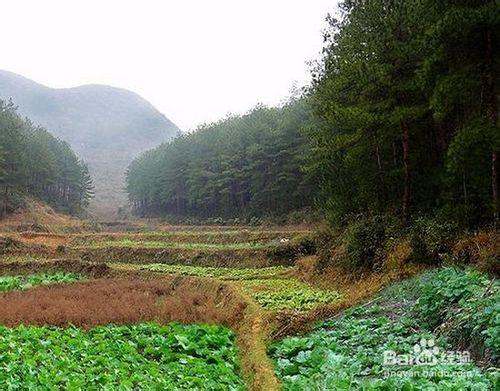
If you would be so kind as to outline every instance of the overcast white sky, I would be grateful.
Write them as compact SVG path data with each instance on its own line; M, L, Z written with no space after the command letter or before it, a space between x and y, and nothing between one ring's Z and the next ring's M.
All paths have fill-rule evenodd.
M337 0L10 0L1 2L0 34L2 38L0 68L17 73L51 87L69 87L90 83L106 84L129 89L140 94L184 130L192 129L202 122L217 120L229 113L243 113L259 102L272 105L287 97L294 81L301 85L309 81L309 67L306 62L318 58L322 45L322 30L325 26L325 16L337 9Z

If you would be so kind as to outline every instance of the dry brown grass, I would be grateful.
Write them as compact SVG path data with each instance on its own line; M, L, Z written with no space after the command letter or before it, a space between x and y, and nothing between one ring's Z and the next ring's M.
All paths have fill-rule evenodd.
M82 220L60 213L55 212L52 208L42 202L28 198L24 207L16 212L11 214L0 220L0 232L24 231L28 230L43 231L49 232L63 230L79 230L83 228L85 224Z
M160 279L150 280L136 279L99 279L70 284L44 286L26 291L14 291L0 295L0 323L9 326L25 324L67 326L71 324L85 328L112 323L117 324L133 323L153 320L162 323L177 321L185 323L201 322L222 324L228 326L235 326L242 320L245 303L232 300L232 290L223 287L214 295L198 287L200 282L196 283L191 280L181 279L166 280Z
M7 235L5 236L0 236L0 255L30 254L47 255L51 253L48 247L42 244L26 243L16 238L15 235Z
M35 244L42 245L46 246L50 248L56 248L59 246L67 244L71 236L62 234L39 233L37 232L27 231L19 234L19 240L26 244Z
M57 260L47 260L35 262L0 262L0 275L22 275L39 273L44 272L52 272L61 271L77 273L92 278L99 278L116 274L107 264L101 263L96 264L81 261L77 259L59 259Z
M475 265L480 269L498 276L500 275L500 263L499 259L500 255L500 232L495 230L489 230L467 235L462 235L452 248L452 257L454 261L462 263Z

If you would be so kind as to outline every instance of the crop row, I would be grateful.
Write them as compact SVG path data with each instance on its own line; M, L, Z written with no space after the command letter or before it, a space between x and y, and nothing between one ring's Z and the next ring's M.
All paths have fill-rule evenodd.
M479 368L470 359L478 354L464 349L456 350L456 346L467 347L467 328L475 331L472 347L483 345L483 362L489 361L493 368L498 359L500 334L498 312L499 284L475 273L445 269L419 278L401 288L392 288L379 298L379 303L350 309L339 318L320 323L310 335L302 337L289 337L271 346L270 354L275 361L277 375L281 378L285 390L322 389L349 390L353 389L386 390L487 390L498 389L498 370L487 371ZM438 327L440 334L433 334L434 327L440 326L440 322L453 323L452 335L446 331L448 327ZM456 315L452 319L442 318L451 308ZM460 329L461 333L460 345L452 338Z
M40 285L46 285L58 283L69 283L74 282L83 278L79 275L74 273L58 272L53 273L44 273L21 276L0 276L0 292L4 292L14 290L22 290L31 288Z
M107 325L84 331L75 327L65 328L30 326L20 326L16 328L0 327L0 383L6 389L66 389L70 390L93 389L225 389L237 390L245 388L238 374L238 361L233 332L221 326L199 325L183 325L172 323L162 326L152 323L121 326Z

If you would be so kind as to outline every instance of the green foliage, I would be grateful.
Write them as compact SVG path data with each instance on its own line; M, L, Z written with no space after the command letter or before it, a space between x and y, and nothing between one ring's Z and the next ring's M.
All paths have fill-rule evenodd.
M234 281L239 286L263 308L272 311L288 310L297 311L307 311L319 305L334 302L340 300L339 292L318 289L297 280L289 275L293 268L280 266L260 268L224 268L153 264L141 267L141 269L157 272L205 277L213 277L221 279Z
M448 337L456 343L471 348L479 355L497 362L500 358L500 284L496 279L490 278L486 275L470 269L445 268L434 272L424 279L421 288L421 294L415 307L415 315L424 326L431 329L438 328L442 334Z
M22 276L0 276L0 292L4 292L14 290L22 290L41 285L46 285L58 283L71 283L80 280L82 277L78 274L62 272L57 272L53 273L45 273Z
M343 243L345 247L345 255L341 260L347 267L358 268L363 267L371 269L375 268L380 265L385 254L386 245L389 239L394 238L397 232L397 222L393 221L387 217L375 216L365 218L361 217L353 221L347 228L343 236Z
M264 309L276 311L288 310L293 311L305 311L310 310L320 305L332 303L338 301L341 297L338 292L318 289L291 278L286 279L281 278L273 279L244 281L240 284L246 292Z
M88 244L84 246L74 246L75 249L117 247L144 248L162 249L199 250L212 250L216 251L233 250L261 250L269 248L270 245L249 242L245 243L210 244L208 243L180 243L160 241L149 241L122 239L124 240L119 240L105 241Z
M458 291L449 295L463 297L468 296L467 284L457 284L449 290L442 286L445 282L439 274L448 275L453 272L451 268L390 287L382 296L381 304L373 304L353 308L348 310L338 318L320 323L312 333L303 337L290 337L273 344L269 350L275 361L277 375L282 379L284 388L288 390L314 390L318 389L345 390L359 389L368 390L489 390L498 388L498 373L481 370L472 363L451 363L446 361L447 352L456 349L444 335L438 338L425 328L422 320L427 316L425 312L421 314L422 318L416 316L412 309L414 298L422 294L421 300L428 300L430 306L433 299L425 285L430 284L448 292ZM433 339L439 351L436 364L404 365L393 366L384 364L384 352L389 350L401 354L415 355L415 345L419 345L422 339L428 340ZM492 334L492 329L483 323L475 325L478 333ZM478 317L491 317L492 311L498 318L498 306L487 310ZM447 302L448 310L459 316L463 314ZM472 281L480 276L471 274ZM429 376L425 373L432 372L434 376ZM475 307L476 312L481 308Z
M276 244L266 251L268 255L271 259L281 260L286 259L293 260L301 256L312 255L316 253L317 248L315 240L314 235L308 234L299 235L289 240L282 243Z
M494 46L500 24L498 5L494 0L470 1L403 0L395 2L389 0L347 1L340 3L341 15L339 19L330 18L325 34L324 57L314 69L310 100L317 118L309 130L311 149L307 166L311 174L320 180L319 199L329 218L336 225L345 223L346 216L385 214L399 215L409 224L412 215L443 215L465 227L472 227L491 222L494 217L494 204L492 182L497 166L492 165L493 154L499 150L497 74L500 67L499 55Z
M500 150L500 132L498 127L494 127L482 118L472 120L465 126L458 129L447 151L445 172L444 176L446 183L446 187L443 193L444 202L442 214L447 217L454 217L462 227L476 226L482 221L487 221L493 213L493 204L491 198L491 179L489 175L485 175L491 169L491 155L493 151Z
M282 275L284 279L287 272L292 271L291 267L278 266L259 268L234 268L212 267L205 267L181 265L150 264L140 268L146 270L165 273L204 277L212 277L224 280L237 280L272 279L278 278Z
M262 224L262 217L283 215L311 204L310 178L301 171L301 166L307 154L307 144L300 130L310 117L310 111L304 101L290 103L282 108L267 108L259 106L244 116L233 116L213 124L200 127L197 131L181 135L172 141L140 156L130 165L127 175L127 189L130 200L139 214L207 218L214 224L235 223L234 218L243 219L250 225Z
M233 333L224 327L207 325L183 325L172 323L167 325L147 324L120 326L100 326L86 332L74 327L64 329L51 327L21 326L12 329L0 326L0 384L7 389L142 389L172 389L243 390L244 385L238 374L238 362Z
M26 120L22 120L16 113L12 103L7 104L0 100L0 215L5 214L12 211L21 205L25 195L30 195L44 201L61 210L72 213L80 212L87 204L92 195L92 183L87 166L76 156L67 143L57 139L44 129L35 126Z
M432 263L436 264L440 262L445 254L449 253L452 243L457 231L455 226L451 223L445 222L430 218L417 218L414 222L410 230L409 237L412 250L412 259L417 262Z

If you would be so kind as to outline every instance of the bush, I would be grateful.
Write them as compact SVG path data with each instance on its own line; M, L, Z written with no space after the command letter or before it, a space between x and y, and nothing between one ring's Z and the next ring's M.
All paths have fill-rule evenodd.
M342 260L345 266L355 268L365 267L371 269L377 268L383 261L387 244L389 240L397 236L399 229L398 223L393 219L387 216L375 216L360 218L350 224L346 230L343 237L343 244L345 248L345 254Z
M436 264L440 262L445 254L450 253L457 230L453 224L447 222L443 222L430 218L417 218L411 228L409 237L412 254L411 259L416 262Z
M269 250L267 255L273 259L278 260L287 260L291 261L301 256L314 255L317 248L314 236L308 234L294 238L287 243L276 246Z

